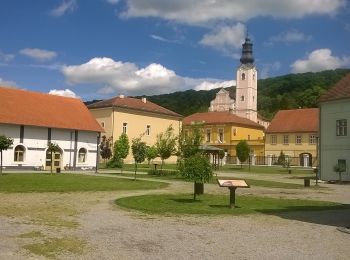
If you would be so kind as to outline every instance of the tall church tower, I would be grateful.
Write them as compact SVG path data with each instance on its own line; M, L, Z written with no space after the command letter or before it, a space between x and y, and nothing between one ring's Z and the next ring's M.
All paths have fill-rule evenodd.
M244 43L242 45L242 55L240 59L241 64L237 70L236 81L236 114L241 117L249 119L257 123L257 71L254 63L253 50L253 45L247 35Z

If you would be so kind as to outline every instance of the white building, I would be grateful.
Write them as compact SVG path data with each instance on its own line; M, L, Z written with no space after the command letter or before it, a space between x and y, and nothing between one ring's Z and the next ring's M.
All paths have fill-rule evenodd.
M248 37L247 37L244 44L242 46L242 55L240 59L241 63L236 72L236 92L233 96L229 91L222 89L216 94L216 98L210 102L209 112L216 112L229 111L238 116L244 118L246 118L265 127L265 130L269 125L269 121L258 114L257 109L257 70L254 63L253 50L253 45Z
M320 150L320 178L323 180L338 180L339 176L333 169L335 165L344 165L345 171L342 175L342 180L350 181L350 141L348 127L350 120L350 74L347 74L344 78L337 83L331 88L319 99L320 115Z
M82 101L78 99L58 96L10 88L0 87L0 135L4 135L13 139L13 145L7 150L3 152L3 167L6 169L51 169L51 156L47 151L48 142L57 144L61 150L53 155L53 169L59 168L82 169L91 169L96 167L97 163L97 155L98 151L99 135L103 130L90 113Z

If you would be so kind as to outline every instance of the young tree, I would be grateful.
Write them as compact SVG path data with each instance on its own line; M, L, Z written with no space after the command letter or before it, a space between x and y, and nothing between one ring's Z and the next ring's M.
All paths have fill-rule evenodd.
M13 139L7 137L3 135L1 135L0 138L0 150L1 156L0 163L1 161L0 166L0 174L2 174L3 157L3 150L7 150L13 143Z
M50 154L50 157L51 167L50 169L52 175L53 172L53 154L60 151L60 149L59 145L51 142L49 142L47 147L47 152L51 153Z
M135 138L133 139L132 140L132 145L131 147L134 160L135 164L135 171L134 180L136 180L137 165L138 163L142 163L145 160L146 156L146 147L147 149L146 143L141 141L141 138Z
M178 168L181 174L185 179L185 180L194 182L194 191L193 195L194 201L196 198L196 194L200 194L197 190L198 184L203 190L203 185L211 179L213 175L212 167L210 162L207 156L205 156L200 148L203 138L203 129L200 124L195 124L189 129L189 133L185 135L183 130L179 139L179 153Z
M166 130L164 133L161 133L157 135L157 139L155 145L158 154L162 161L161 169L161 171L164 163L164 160L168 159L171 155L175 155L176 153L176 143L178 138L177 138L174 133L174 129L171 124Z
M157 150L155 146L149 146L151 147L147 147L146 152L146 156L148 163L149 166L150 162L150 161L156 158L158 154L157 155Z
M242 163L246 161L248 159L250 150L248 143L244 140L242 140L237 144L236 149L236 154L241 163L241 167L243 167Z
M115 141L113 151L113 155L112 159L108 164L109 167L116 167L121 168L121 173L123 169L123 161L127 156L129 154L129 150L130 148L128 136L124 133L122 133L119 138L119 139Z
M284 153L282 152L284 151L281 151L279 156L277 162L278 165L282 165L284 168L286 165L286 157Z
M333 170L339 174L339 183L343 182L342 181L342 177L341 174L346 171L345 166L345 165L338 162L338 164L336 164L333 168Z
M102 139L100 146L100 154L102 158L105 162L112 157L111 144L111 136L110 138L106 138L106 136L103 136Z

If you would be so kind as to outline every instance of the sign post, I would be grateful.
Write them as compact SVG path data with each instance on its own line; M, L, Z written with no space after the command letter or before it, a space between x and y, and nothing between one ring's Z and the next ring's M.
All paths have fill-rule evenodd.
M229 188L230 192L230 206L231 208L235 208L235 193L237 188L250 188L250 186L244 181L246 180L222 180L218 179L218 183L220 187L225 187Z

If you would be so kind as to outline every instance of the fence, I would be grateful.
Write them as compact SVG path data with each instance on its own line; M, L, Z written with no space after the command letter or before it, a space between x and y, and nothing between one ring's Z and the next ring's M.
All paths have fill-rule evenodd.
M316 157L308 157L306 158L302 156L298 157L286 157L285 165L289 164L289 166L314 167L317 167L318 162ZM265 165L269 166L274 165L278 165L278 156L250 156L250 159L246 160L243 164L260 165ZM226 164L241 164L236 156L227 156L226 159Z

